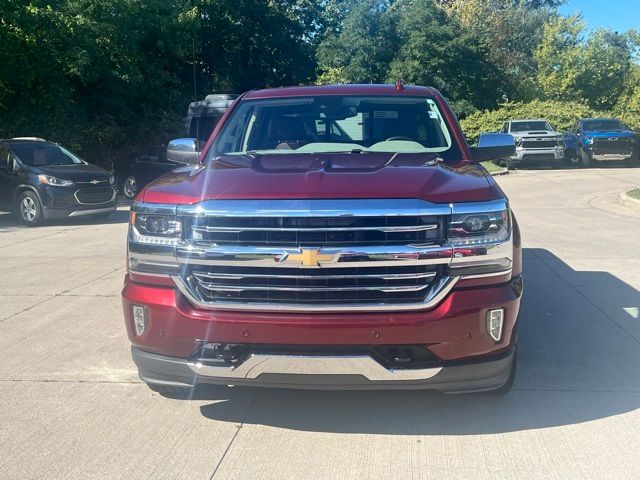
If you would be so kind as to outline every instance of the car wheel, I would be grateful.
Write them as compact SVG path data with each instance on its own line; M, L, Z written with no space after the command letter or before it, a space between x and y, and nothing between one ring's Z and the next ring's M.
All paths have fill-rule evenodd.
M514 384L517 370L517 347L515 347L513 355L513 359L509 376L505 384L497 389L486 392L492 395L496 395L499 396L508 394L511 390Z
M582 150L581 153L581 165L583 168L587 168L591 166L593 162L593 160L590 153L586 151Z
M19 196L17 204L17 211L20 221L27 226L36 226L42 223L43 215L42 207L38 197L34 192L26 191Z
M135 177L129 176L124 180L123 185L123 194L127 199L132 199L136 196L138 188L137 185L137 181Z
M506 166L507 170L514 170L516 167L517 165L518 164L509 159L507 159L506 162Z

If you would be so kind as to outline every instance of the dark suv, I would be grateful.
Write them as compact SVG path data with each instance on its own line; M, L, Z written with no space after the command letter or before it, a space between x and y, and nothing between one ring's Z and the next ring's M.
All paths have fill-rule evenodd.
M23 224L34 226L40 224L43 219L96 215L107 216L116 209L117 195L113 187L114 179L113 175L100 167L87 163L59 145L37 138L17 138L6 140L0 140L0 210L15 211Z

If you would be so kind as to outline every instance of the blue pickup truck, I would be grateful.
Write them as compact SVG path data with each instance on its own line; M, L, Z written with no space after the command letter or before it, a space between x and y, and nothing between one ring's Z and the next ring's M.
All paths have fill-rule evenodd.
M587 167L599 161L608 161L623 160L626 166L631 167L638 165L640 152L638 141L638 136L619 120L606 118L581 119L571 133L565 135L565 149L575 148L576 157L581 161L583 167Z

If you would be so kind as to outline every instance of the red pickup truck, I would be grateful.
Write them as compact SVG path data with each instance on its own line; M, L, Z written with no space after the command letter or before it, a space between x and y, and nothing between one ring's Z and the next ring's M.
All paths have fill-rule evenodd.
M440 93L432 88L397 85L345 85L278 88L248 92L236 99L201 150L194 139L179 139L169 143L168 157L190 164L156 180L139 193L133 205L128 236L128 271L122 296L125 321L140 378L162 393L182 393L201 383L299 388L361 389L434 389L448 393L510 390L515 375L518 313L522 289L520 233L504 193L479 162L513 156L515 148L511 135L483 134L475 147L468 146L456 118Z

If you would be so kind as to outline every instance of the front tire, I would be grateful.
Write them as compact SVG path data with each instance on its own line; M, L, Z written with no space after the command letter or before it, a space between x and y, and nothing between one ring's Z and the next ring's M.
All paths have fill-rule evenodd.
M138 184L137 179L133 176L128 176L123 183L122 192L125 197L130 200L133 200L136 195L138 191Z
M33 192L29 191L24 191L19 197L17 203L17 214L22 224L29 226L37 226L41 224L43 220L43 212L41 203L37 195Z
M518 164L510 159L507 159L506 162L506 166L507 170L512 170L516 169L517 165Z
M626 168L630 168L638 166L640 158L639 156L633 156L624 160Z

